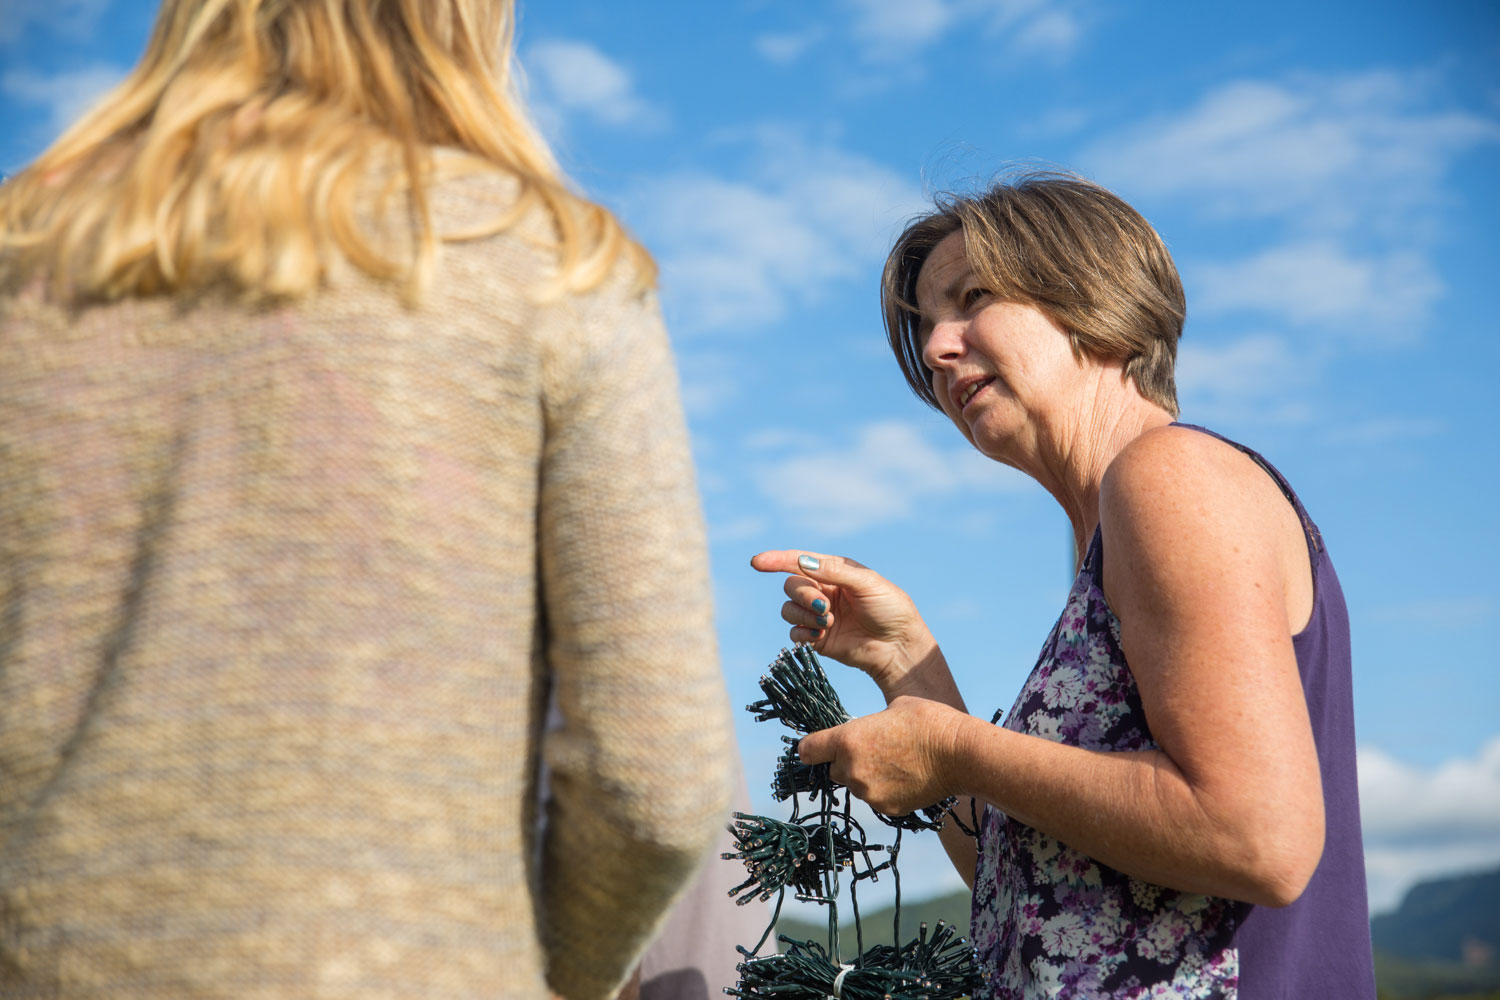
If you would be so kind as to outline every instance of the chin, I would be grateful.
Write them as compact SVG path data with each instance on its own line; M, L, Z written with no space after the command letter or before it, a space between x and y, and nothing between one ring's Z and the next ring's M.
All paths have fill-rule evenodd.
M963 427L964 434L977 451L989 458L1007 464L1013 464L1007 457L1013 453L1016 435L1008 428L981 425L973 428Z

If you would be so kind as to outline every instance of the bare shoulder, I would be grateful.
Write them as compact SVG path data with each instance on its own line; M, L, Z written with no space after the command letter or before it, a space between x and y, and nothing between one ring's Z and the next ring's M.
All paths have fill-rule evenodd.
M1310 607L1306 550L1298 517L1272 477L1239 449L1207 434L1184 427L1164 427L1145 433L1122 450L1105 474L1100 496L1101 529L1106 541L1105 591L1129 604L1154 593L1163 599L1198 598L1214 590L1235 601L1245 600L1244 587L1281 598L1275 601L1293 625Z
M1123 526L1119 522L1139 519L1210 523L1260 521L1257 511L1269 516L1289 506L1273 479L1243 452L1213 436L1184 427L1170 426L1150 430L1127 445L1109 466L1101 486L1101 518L1107 526Z

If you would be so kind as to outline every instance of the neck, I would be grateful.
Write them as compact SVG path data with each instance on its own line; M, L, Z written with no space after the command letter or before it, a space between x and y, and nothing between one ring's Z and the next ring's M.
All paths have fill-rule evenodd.
M1099 498L1103 476L1117 455L1130 443L1149 430L1169 424L1174 419L1165 409L1141 396L1132 382L1121 382L1119 369L1111 367L1100 373L1093 390L1068 411L1058 414L1041 428L1034 467L1023 468L1055 498L1071 521L1079 563L1099 522Z

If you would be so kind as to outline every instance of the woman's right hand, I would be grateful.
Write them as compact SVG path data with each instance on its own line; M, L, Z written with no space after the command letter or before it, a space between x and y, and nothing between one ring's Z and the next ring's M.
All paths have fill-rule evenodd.
M782 607L782 618L793 626L789 634L793 641L809 644L818 652L869 674L889 700L900 692L907 675L936 652L936 643L908 594L882 576L852 559L798 550L777 550L760 552L751 558L752 567L762 572L791 574L783 584L788 600Z

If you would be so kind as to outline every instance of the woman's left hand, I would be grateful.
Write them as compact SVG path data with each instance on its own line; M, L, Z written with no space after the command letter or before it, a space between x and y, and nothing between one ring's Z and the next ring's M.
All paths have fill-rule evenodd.
M885 710L803 737L798 748L804 764L829 763L831 777L879 812L894 816L904 815L963 791L956 786L956 776L961 770L961 734L964 721L972 717L939 702L913 696L897 696Z

